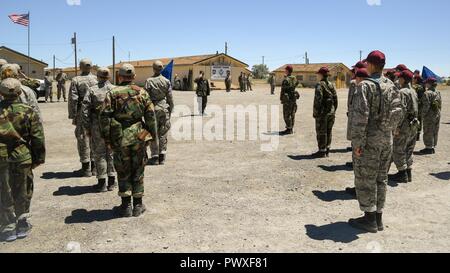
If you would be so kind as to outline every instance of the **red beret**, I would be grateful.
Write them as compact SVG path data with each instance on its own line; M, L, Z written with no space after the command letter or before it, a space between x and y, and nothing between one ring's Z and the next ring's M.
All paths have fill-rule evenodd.
M359 62L355 64L352 68L356 68L358 69L363 68L367 68L367 64L361 61L359 61Z
M329 71L330 72L328 68L326 67L322 67L317 73L317 74L328 75Z
M371 63L377 65L385 65L386 63L386 59L385 54L380 51L377 50L370 53L365 61L369 63Z
M403 64L399 64L396 68L396 70L401 71L409 70L406 65Z
M427 83L433 84L437 82L436 78L432 77L431 77L427 79L426 82Z
M358 70L357 68L355 75L356 77L367 78L370 76L366 68L359 68Z
M409 71L410 70L406 70L401 72L400 73L399 77L403 78L408 81L411 81L412 80L414 76L413 72Z
M289 66L286 66L285 70L291 73L293 72L293 68L292 65L287 65Z

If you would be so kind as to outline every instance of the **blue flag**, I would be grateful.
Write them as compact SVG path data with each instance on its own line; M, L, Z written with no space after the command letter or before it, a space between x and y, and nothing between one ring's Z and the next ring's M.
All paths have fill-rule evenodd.
M432 77L439 81L441 80L441 77L437 76L435 73L425 66L423 68L422 74L422 78L425 80L429 79L427 78L432 78Z
M170 81L172 81L172 77L174 62L173 60L166 66L165 67L161 73L162 75Z

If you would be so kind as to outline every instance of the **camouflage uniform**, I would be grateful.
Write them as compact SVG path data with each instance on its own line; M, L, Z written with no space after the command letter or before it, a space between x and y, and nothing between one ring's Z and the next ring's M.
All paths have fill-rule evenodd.
M84 98L89 88L94 87L97 83L97 78L93 75L89 73L73 78L69 92L68 104L69 118L73 120L76 127L75 131L75 135L77 139L77 143L78 151L81 163L90 163L91 161L90 138L86 134L83 128L82 123L82 119L81 106Z
M0 165L1 205L7 225L3 232L15 233L16 230L18 237L26 237L27 233L31 227L27 220L29 217L31 200L33 193L33 181L32 166L37 166L45 162L45 141L43 128L35 112L30 106L23 104L17 96L9 96L0 102ZM2 81L0 89L4 92L4 88L20 90L20 82L14 78Z
M271 89L271 95L274 95L275 94L276 84L276 79L274 75L271 75L269 78L269 82Z
M53 94L52 90L53 80L51 76L49 74L47 77L46 75L44 79L45 85L45 101L47 102L50 97L50 101L53 102Z
M351 141L351 134L352 116L352 112L353 96L356 90L357 85L356 80L352 80L350 83L350 85L348 93L347 109L348 109L347 115L348 119L347 130L347 140Z
M102 137L100 129L100 112L103 106L107 93L112 90L115 86L108 81L103 81L88 89L86 96L84 98L81 109L82 117L82 125L85 131L90 132L93 156L95 160L95 164L97 172L97 179L105 179L108 177L114 177L115 173L113 151L107 148L104 140Z
M151 140L151 151L152 157L157 157L160 155L164 155L167 153L168 135L171 125L170 121L171 115L174 105L171 86L170 81L161 75L148 78L145 84L145 89L148 93L151 100L155 108L155 112L157 123L157 130L158 138Z
M315 94L314 104L313 115L316 120L316 131L319 151L325 152L330 148L332 141L332 132L335 120L335 115L337 110L338 104L337 94L335 88L332 83L327 80L322 80L317 84Z
M413 87L415 91L418 98L418 117L420 124L418 128L418 134L419 138L422 131L423 126L422 115L422 99L425 92L425 89L423 85L421 84L414 84Z
M156 121L154 107L147 93L142 89L130 83L122 83L120 86L116 87L107 94L101 113L101 131L107 145L111 146L114 152L114 164L118 174L119 186L119 196L123 198L130 198L128 197L141 198L144 194L144 171L147 161L146 150L146 142L152 139L140 137L147 130L152 138L156 138Z
M298 94L295 89L296 89L299 83L296 77L292 75L286 77L283 81L281 90L280 99L283 106L283 112L284 120L286 124L286 130L293 130L295 123L295 117L297 110L297 101L299 98Z
M253 91L252 86L252 78L249 74L246 79L247 86L247 90L252 91Z
M239 82L240 92L245 92L245 75L241 74L238 79Z
M58 102L61 98L62 97L65 101L67 100L66 95L66 88L67 74L65 73L59 73L57 76L56 81L57 79L57 94Z
M232 80L231 75L227 75L225 80L226 92L231 92L231 90Z
M367 213L371 213L375 212L382 213L386 199L386 189L388 177L388 170L392 155L392 136L393 129L397 127L403 116L403 112L399 93L393 82L386 78L380 74L374 74L370 78L365 80L358 85L353 97L352 112L352 126L351 135L353 150L362 149L362 155L358 157L354 155L354 167L356 191L361 210Z
M198 101L199 109L200 114L204 115L208 100L208 96L210 96L210 88L209 81L203 77L197 77L199 78L195 79L195 83L197 84L197 88L196 93Z
M393 144L393 160L396 166L399 171L404 171L412 168L413 162L413 154L416 144L418 124L418 99L414 90L410 88L402 88L400 92L404 106L404 112L405 114L402 121L397 129L397 135L394 135Z
M438 143L438 139L441 115L442 101L440 92L433 87L425 92L422 98L422 109L423 131L424 131L423 140L426 148L430 149L434 149Z

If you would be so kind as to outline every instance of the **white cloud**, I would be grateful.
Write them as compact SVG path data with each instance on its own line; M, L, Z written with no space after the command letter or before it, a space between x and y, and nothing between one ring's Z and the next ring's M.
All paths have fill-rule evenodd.
M66 0L67 4L71 6L80 6L81 4L81 0Z
M366 0L368 5L371 6L381 6L382 2L381 4L381 0Z

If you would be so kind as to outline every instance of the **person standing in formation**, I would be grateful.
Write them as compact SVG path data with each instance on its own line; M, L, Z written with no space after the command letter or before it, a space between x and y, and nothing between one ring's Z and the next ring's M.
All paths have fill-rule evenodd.
M426 81L426 89L427 89L422 98L422 105L423 135L423 140L425 145L425 149L421 150L420 153L426 155L435 154L435 149L438 143L442 104L442 100L440 92L436 89L437 87L437 80L434 78L428 78Z

